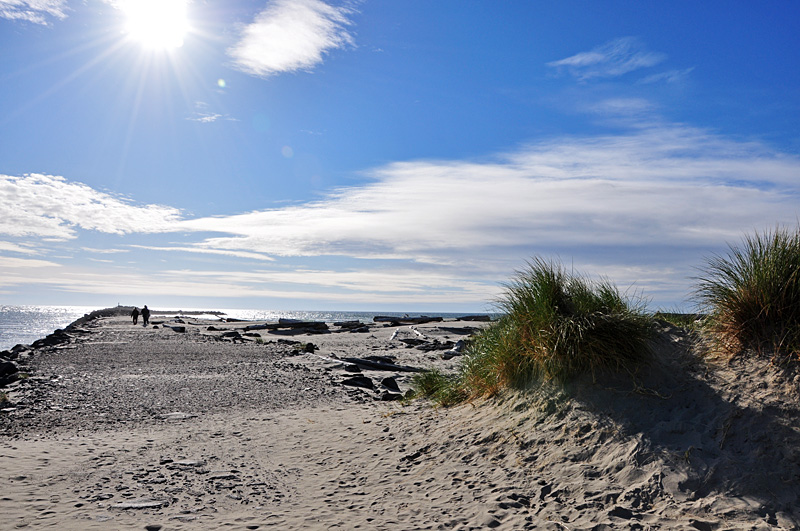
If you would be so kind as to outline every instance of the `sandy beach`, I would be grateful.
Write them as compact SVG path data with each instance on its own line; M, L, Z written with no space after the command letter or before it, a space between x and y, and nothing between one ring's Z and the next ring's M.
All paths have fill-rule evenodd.
M14 353L16 363L28 376L4 389L9 398L0 417L1 529L134 529L161 530L204 529L631 529L741 530L797 529L800 524L800 377L763 360L716 360L697 357L694 337L664 322L656 340L656 358L634 375L588 378L562 388L551 384L443 410L423 400L405 400L415 368L455 369L460 359L453 346L486 323L470 321L446 321L413 325L385 322L360 326L328 323L327 332L310 334L300 328L252 328L269 323L214 322L154 314L150 327L132 326L128 317L103 317L75 325L56 343Z

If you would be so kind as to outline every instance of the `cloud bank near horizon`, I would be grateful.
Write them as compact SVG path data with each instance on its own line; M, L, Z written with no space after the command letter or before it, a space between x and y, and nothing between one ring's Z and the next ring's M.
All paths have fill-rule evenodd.
M149 282L161 277L163 292L252 296L288 296L310 298L396 300L412 297L441 301L487 301L513 270L533 255L556 256L568 261L576 258L580 271L605 275L623 287L634 286L649 295L686 292L689 258L739 241L743 233L797 223L800 188L800 158L773 150L762 143L733 140L699 129L675 124L634 129L625 135L565 138L532 144L480 161L437 160L398 162L367 171L364 184L336 189L317 201L280 208L189 219L176 206L136 205L59 177L32 174L21 177L0 176L0 206L10 214L0 222L0 233L9 237L0 250L10 254L31 253L30 238L82 241L93 233L125 235L163 233L177 242L143 245L131 243L119 246L188 259L213 256L226 261L225 272L188 265L179 275L170 269L153 272ZM61 263L52 251L41 251L39 266ZM93 282L73 276L68 290L78 285L90 290ZM21 283L26 273L16 266L15 283ZM14 238L26 238L24 248Z

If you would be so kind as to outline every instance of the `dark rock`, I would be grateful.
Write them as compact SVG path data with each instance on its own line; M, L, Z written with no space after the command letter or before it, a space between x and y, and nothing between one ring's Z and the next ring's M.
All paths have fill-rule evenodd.
M381 384L388 389L393 392L399 393L400 389L394 377L386 377L381 380Z
M174 331L180 333L185 333L186 331L186 327L184 326L171 326L170 328Z
M370 356L366 358L344 358L341 360L367 369L400 372L424 372L425 369L410 366L398 365L390 361L382 361L389 358L378 356Z
M391 364L395 363L396 358L389 356L370 355L364 357L364 359L370 361L378 363L382 363Z
M404 344L408 347L414 347L426 344L428 343L426 340L417 338L406 338L398 340Z
M44 338L37 340L32 343L32 348L42 348L46 347L55 346L69 341L71 336L62 330L58 329L53 333L49 335Z
M18 372L18 367L13 362L9 361L2 361L0 364L0 377L5 377Z
M705 521L695 519L691 519L689 522L690 526L697 529L701 531L712 531L718 527L713 523Z
M628 519L639 518L632 510L619 506L615 506L607 515L623 519Z
M334 322L333 325L342 328L355 328L363 326L363 325L364 324L357 320L353 320L355 321Z
M347 364L343 367L346 372L355 373L359 373L362 371L361 370L357 365L353 364Z
M435 339L433 342L423 344L416 347L418 349L427 352L441 350L448 350L454 347L455 345L453 342L449 341L442 343Z
M380 401L396 401L401 400L403 399L403 395L399 393L394 393L386 391L385 391L381 394L380 399Z
M21 378L20 377L19 373L15 373L4 377L0 377L0 387L5 387L19 380Z
M299 345L303 344L299 341L295 340L282 339L278 339L277 342L278 344L287 345Z
M374 383L371 378L364 376L353 376L355 377L348 378L342 381L342 385L369 389L371 390L375 388Z

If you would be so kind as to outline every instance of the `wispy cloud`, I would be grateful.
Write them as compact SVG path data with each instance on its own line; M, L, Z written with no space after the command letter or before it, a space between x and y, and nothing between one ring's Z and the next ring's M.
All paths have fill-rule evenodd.
M694 70L694 67L680 70L671 70L650 75L638 81L638 83L643 84L666 83L679 83L686 79L690 73Z
M225 115L209 110L209 106L206 102L198 101L195 104L195 111L185 119L201 123L212 123L220 120L239 121L227 115Z
M596 78L608 78L621 76L633 71L654 66L666 59L666 54L648 51L636 37L624 37L610 41L587 52L582 52L563 59L547 63L547 65L556 69L560 72L566 71L578 79L584 81Z
M86 247L84 247L80 250L87 252L101 254L112 254L127 253L130 251L126 249L115 249L111 248L107 249L101 249Z
M38 254L37 250L25 245L19 245L15 243L4 241L0 241L0 252L12 252L22 254Z
M608 98L585 105L582 109L590 113L603 116L616 117L626 117L637 118L652 113L658 106L651 101L643 98L621 98Z
M273 0L266 9L257 15L253 23L243 29L240 41L227 51L235 67L245 72L256 76L265 77L280 73L311 69L323 61L324 54L354 44L354 39L347 29L351 22L349 18L351 11L346 8L332 6L320 0Z
M211 254L266 261L274 261L274 258L264 254L254 252L242 251L236 251L221 249L215 249L200 245L192 246L163 246L159 247L155 246L133 245L130 247L162 252L178 252L202 254Z
M14 20L20 20L43 25L48 25L51 18L59 19L63 19L67 17L67 0L0 0L0 18L4 18Z
M190 121L195 121L201 123L212 123L223 117L223 115L217 113L201 112L197 112L186 119Z
M76 237L76 228L115 234L138 232L147 233L168 231L171 224L179 219L180 212L175 208L158 205L136 206L130 202L93 189L81 183L67 182L63 177L37 174L27 174L20 177L0 174L0 210L4 213L0 220L0 233L16 237L29 236L57 239L71 239Z
M47 267L60 267L58 263L44 260L19 258L3 256L0 256L0 271L9 268L16 269L42 268Z

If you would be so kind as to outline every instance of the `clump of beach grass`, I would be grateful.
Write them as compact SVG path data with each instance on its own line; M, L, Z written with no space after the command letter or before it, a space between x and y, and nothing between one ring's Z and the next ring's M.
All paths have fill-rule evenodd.
M414 395L423 396L428 398L445 407L457 404L466 400L468 396L463 386L459 384L456 377L445 374L438 370L431 370L419 374L414 377L413 384L415 391Z
M649 355L653 320L644 310L644 301L625 297L611 282L604 280L596 282L567 270L558 262L535 258L506 285L504 294L497 305L502 317L470 341L466 355L458 373L450 378L438 378L427 392L420 388L422 394L444 403L440 398L491 396L506 388L524 389L536 381L549 380L565 382L581 374L595 375L598 371L628 369Z
M775 354L789 354L796 359L800 354L800 229L777 228L773 230L746 236L739 246L730 245L727 255L715 255L706 260L694 294L702 309L709 314L708 329L719 351L731 355L747 352L762 353L769 351Z

